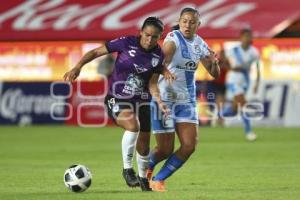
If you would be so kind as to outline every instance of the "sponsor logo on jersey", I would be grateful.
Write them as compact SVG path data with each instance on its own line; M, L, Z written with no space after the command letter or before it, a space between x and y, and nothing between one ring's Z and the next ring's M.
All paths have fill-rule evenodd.
M183 66L181 66L177 65L176 68L178 69L182 69L188 71L195 71L197 68L197 66L195 62L193 61L189 61Z
M125 83L125 84L124 88L122 92L128 94L130 94L141 95L143 91L144 86L144 82L142 78L139 76L134 74L130 74L127 79Z

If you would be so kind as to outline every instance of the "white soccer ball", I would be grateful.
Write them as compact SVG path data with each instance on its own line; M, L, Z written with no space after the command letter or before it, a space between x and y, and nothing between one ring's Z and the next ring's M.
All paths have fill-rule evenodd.
M82 192L89 188L91 184L92 179L92 175L90 171L86 166L78 164L70 166L65 172L64 175L64 182L66 186L70 191L75 192Z

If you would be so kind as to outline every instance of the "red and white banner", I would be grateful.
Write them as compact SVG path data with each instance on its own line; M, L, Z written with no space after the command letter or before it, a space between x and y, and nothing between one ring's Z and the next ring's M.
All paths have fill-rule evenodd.
M191 1L179 0L141 0L137 1L131 0L100 0L96 1L92 0L32 0L28 1L24 0L11 0L1 4L0 11L0 40L4 41L27 40L105 40L115 38L122 35L137 34L144 19L149 16L157 16L161 18L166 26L166 31L169 31L171 26L175 25L178 20L180 10L185 7L194 7L201 13L201 26L198 33L205 38L230 38L237 37L242 27L251 27L254 31L255 37L271 37L285 28L296 19L299 18L300 1L288 0L283 1L279 0L266 1L260 0L195 0Z

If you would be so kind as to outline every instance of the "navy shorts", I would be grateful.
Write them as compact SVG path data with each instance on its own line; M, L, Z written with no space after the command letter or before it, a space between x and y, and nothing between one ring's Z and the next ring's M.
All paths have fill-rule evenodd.
M189 123L198 124L198 115L196 107L196 103L180 103L164 102L168 107L170 111L170 114L166 116L158 107L157 102L152 100L151 105L151 120L153 132L154 134L161 133L166 133L175 132L175 127L176 123L186 122Z
M150 114L151 116L150 107L150 102L135 102L122 99L119 99L109 95L108 94L105 98L104 103L106 106L106 110L109 117L115 121L122 110L126 109L130 109L131 110L138 116L138 118L140 125L140 131L143 132L150 132L151 130L151 119Z

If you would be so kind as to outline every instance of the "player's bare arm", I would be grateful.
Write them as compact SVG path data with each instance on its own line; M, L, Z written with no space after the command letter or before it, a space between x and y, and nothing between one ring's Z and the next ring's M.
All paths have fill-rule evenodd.
M176 46L174 42L172 41L171 41L164 43L164 44L162 49L165 56L163 63L163 75L166 80L171 84L172 81L175 80L176 80L176 76L170 72L167 68L167 67L171 62L176 50Z
M256 74L257 72L256 77L256 81L254 87L254 91L252 92L257 93L259 84L260 82L260 66L258 61L257 60L256 67Z
M201 60L201 62L209 73L209 74L215 78L218 78L220 75L220 68L218 63L218 59L216 57L215 53L213 51L209 50L209 55L208 55L204 58Z
M75 80L79 75L81 70L84 65L98 57L105 55L109 53L106 47L107 46L101 46L103 47L99 47L87 52L75 66L74 68L64 74L64 79L65 81L69 81L71 82Z
M151 78L149 82L149 90L153 98L154 97L156 99L157 103L158 104L160 109L165 113L169 113L170 112L167 106L163 103L160 95L160 91L157 84L159 76L159 74L154 73Z

